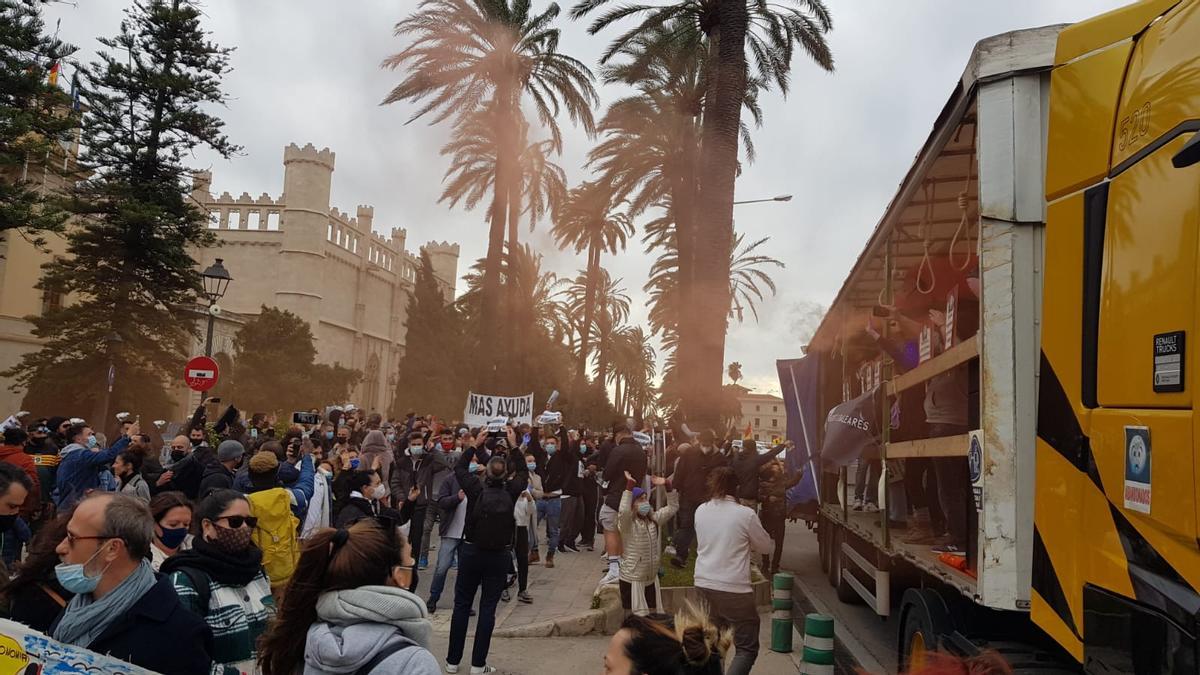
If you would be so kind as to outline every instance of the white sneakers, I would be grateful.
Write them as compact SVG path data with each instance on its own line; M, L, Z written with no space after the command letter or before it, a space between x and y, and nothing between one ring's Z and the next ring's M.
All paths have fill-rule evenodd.
M618 583L619 579L619 574L615 574L611 572L607 572L604 576L599 583L600 586L609 585Z

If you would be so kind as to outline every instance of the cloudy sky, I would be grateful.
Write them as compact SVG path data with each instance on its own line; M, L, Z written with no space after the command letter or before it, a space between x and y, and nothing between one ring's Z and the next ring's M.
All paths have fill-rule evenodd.
M738 179L738 200L793 194L792 202L736 206L736 227L749 238L770 237L770 253L787 264L774 273L780 293L759 307L760 322L732 326L727 345L727 360L742 362L749 387L778 392L774 360L798 355L822 308L830 302L961 74L974 42L984 37L1021 28L1076 21L1126 3L1120 0L911 0L827 0L836 25L829 37L837 72L828 75L801 58L795 63L791 96L768 95L763 102L766 123L754 135L759 157ZM282 148L292 142L332 148L337 154L332 204L352 213L357 203L374 204L376 228L407 227L410 248L431 240L457 241L462 245L460 272L486 251L486 232L482 212L451 211L437 203L446 162L437 154L448 132L420 121L406 125L409 107L377 105L401 75L378 68L381 61L405 44L391 33L396 22L415 9L418 0L205 0L206 26L221 45L236 47L226 85L230 100L224 116L230 138L245 148L240 156L228 161L199 154L194 165L214 171L214 192L280 194L282 183ZM115 35L126 3L120 0L80 0L48 6L49 25L61 17L60 37L80 47L85 59L98 47L95 37ZM605 265L631 292L636 321L646 317L641 290L651 259L636 246ZM563 18L561 50L594 65L609 38L588 36L584 26ZM572 130L561 162L573 183L588 177L582 165L591 141L581 131ZM529 238L545 254L550 268L569 275L584 263L556 250L543 223ZM601 90L602 99L612 100L621 91Z

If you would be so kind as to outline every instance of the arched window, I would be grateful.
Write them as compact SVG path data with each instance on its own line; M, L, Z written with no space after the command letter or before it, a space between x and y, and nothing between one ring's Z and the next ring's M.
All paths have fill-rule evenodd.
M364 398L363 407L370 412L379 410L379 393L381 385L379 381L380 365L380 360L378 354L374 353L369 356L366 367L363 374Z

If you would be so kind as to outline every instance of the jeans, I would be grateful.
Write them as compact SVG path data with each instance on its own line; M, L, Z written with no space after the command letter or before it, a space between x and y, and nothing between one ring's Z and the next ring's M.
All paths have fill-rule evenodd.
M459 567L456 579L454 604L446 661L453 665L459 664L463 655L469 619L469 613L477 592L482 587L471 660L472 667L485 667L495 623L495 611L506 583L510 552L506 550L495 551L483 550L464 540L459 546Z
M593 545L596 532L596 527L599 497L598 486L590 477L582 480L583 485L581 490L582 514L579 530L580 542L584 545Z
M420 556L427 558L430 551L433 539L433 532L435 525L440 519L440 509L436 508L432 508L427 510L422 533L420 552ZM416 555L417 549L413 548L413 554Z
M581 500L576 496L564 496L561 500L561 524L559 542L574 545L579 532L581 517Z
M559 540L559 527L562 505L562 500L555 498L547 498L537 501L537 522L539 526L544 518L547 524L546 531L548 542L548 556L552 556L557 548Z
M695 537L694 526L694 517L698 504L682 502L676 516L677 522L677 528L674 534L674 544L677 558L686 561L690 554L689 550L694 542Z
M431 585L429 599L431 604L436 604L443 592L446 578L462 539L450 537L442 537L440 546L437 552L437 563Z
M855 480L855 499L869 503L877 504L878 498L879 481L881 470L881 462L877 459L865 459L859 458Z
M418 585L418 573L419 561L416 552L420 550L422 543L422 534L424 530L424 523L427 512L427 507L423 506L419 506L414 509L411 517L409 534L411 549L413 553L414 562L412 566L412 574L411 583L407 591L415 593Z
M516 530L514 550L516 561L516 565L519 591L526 591L528 583L529 557L529 546L528 527L518 526Z
M968 543L968 509L974 509L967 459L962 457L938 457L932 459L937 481L937 495L943 511L946 527L953 544L965 548ZM965 426L938 424L929 424L929 438L966 434L968 430Z
M755 604L754 593L734 593L714 590L697 586L697 590L708 605L710 615L721 629L732 628L733 632L735 652L724 675L749 675L757 656L760 620Z

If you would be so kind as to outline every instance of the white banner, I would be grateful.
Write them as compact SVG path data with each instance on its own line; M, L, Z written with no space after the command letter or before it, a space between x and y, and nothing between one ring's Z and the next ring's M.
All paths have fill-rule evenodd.
M490 418L496 417L513 418L515 424L526 423L532 424L533 397L532 393L523 396L509 397L481 394L470 392L464 410L464 423L472 427L481 427L486 425Z
M38 673L104 675L151 675L149 671L111 657L99 654L86 649L58 642L21 624L12 621L0 619L0 673Z

